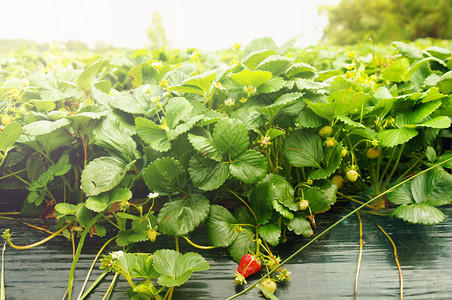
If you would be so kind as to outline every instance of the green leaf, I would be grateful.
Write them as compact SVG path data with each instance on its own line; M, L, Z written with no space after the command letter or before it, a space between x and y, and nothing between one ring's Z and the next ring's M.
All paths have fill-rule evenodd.
M279 241L281 236L281 229L278 225L271 223L273 224L268 224L260 227L259 230L259 234L262 238L273 246L279 245Z
M294 120L295 126L301 128L314 128L322 126L324 123L324 119L319 116L313 112L310 108L305 108L300 111L296 116Z
M277 51L265 49L267 50L262 50L253 52L243 59L242 64L246 66L250 69L252 70L256 68L263 60L272 55L276 55L278 53L276 52Z
M393 147L397 145L405 143L417 135L419 133L415 129L403 127L404 128L395 129L383 130L379 132L378 132L377 136L378 142L379 140L381 146L386 147Z
M215 79L216 77L216 73L214 72L209 72L193 76L189 78L182 83L185 85L194 86L204 91L206 95L209 94L210 89L212 85L212 83Z
M171 91L185 93L190 93L199 94L205 96L205 92L201 89L195 86L176 85L168 88Z
M59 203L55 205L55 210L59 213L65 215L75 215L77 212L77 206L72 204L66 203Z
M399 206L392 212L392 215L405 221L416 224L431 225L437 224L445 220L445 215L438 209L427 204L418 204L404 205L406 204Z
M243 56L245 57L249 55L250 53L258 51L270 49L271 50L277 50L277 47L273 39L269 37L260 37L262 38L257 38L252 40L245 48L243 51Z
M13 122L8 125L1 131L0 132L0 150L1 150L5 153L8 149L9 148L14 145L14 144L21 135L22 131L22 127L19 123Z
M272 73L267 71L255 70L257 71L252 71L248 69L246 69L236 74L232 74L231 77L234 81L241 85L246 87L251 86L257 88L261 85L269 81L272 77Z
M288 229L298 235L302 234L305 237L310 237L313 233L313 231L309 222L302 216L297 216L291 220L287 223Z
M280 203L278 200L273 200L272 205L274 210L278 212L281 216L290 220L294 218L294 215L292 211L291 211ZM297 206L298 208L298 205Z
M433 56L441 60L445 60L451 56L452 56L452 51L448 49L436 46L431 46L424 50Z
M29 187L30 191L36 191L40 188L44 187L54 179L54 176L61 176L65 174L71 169L71 165L69 163L69 157L67 154L63 154L55 165L50 166L44 173L40 175L38 179L33 181Z
M112 156L117 156L123 158L124 161L129 162L137 159L141 157L140 153L137 151L137 147L136 143L131 136L129 132L125 127L123 122L115 117L111 117L102 120L101 124L94 129L95 144L109 151Z
M237 237L235 240L228 248L230 255L233 259L235 262L239 263L244 254L251 253L255 252L256 247L256 243L252 240L256 237L255 236L252 232L250 237L250 234L244 231L243 230Z
M128 274L129 274L134 270L136 263L136 257L134 254L130 253L125 253L120 257L118 258L118 262L122 269Z
M189 166L189 171L190 177L195 186L203 190L208 191L216 189L222 185L229 177L229 167L226 163L222 163L212 160L204 158L200 155L195 155L190 159Z
M405 183L386 195L388 201L395 204L410 204L414 203L413 196L411 191L411 187L409 183Z
M191 133L188 134L188 138L191 144L195 149L206 157L213 160L217 161L221 161L222 157L221 153L219 151L214 144L211 134L203 128L194 128Z
M284 147L284 153L286 158L291 165L298 167L310 167L321 168L320 162L323 158L323 154L322 141L319 135L312 132L305 131L299 130L295 130L288 136L285 142Z
M114 190L100 194L101 195L93 196L89 197L86 201L86 207L91 210L96 212L100 212L105 210L111 203L115 201L119 202L126 201L130 200L132 198L132 194L130 190L125 188L115 188Z
M445 161L451 158L452 158L452 152L451 150L442 154L438 159L438 163L441 162ZM440 166L450 169L452 169L452 161L448 161L450 162L444 163Z
M185 235L192 231L207 218L210 208L209 200L205 196L198 194L192 194L185 198L176 198L164 204L158 215L159 228L163 234L174 236L180 236Z
M66 119L60 119L56 121L41 120L26 125L23 130L24 134L34 136L42 135L50 133L69 124L69 121Z
M80 224L85 226L86 225L92 220L93 216L93 214L91 210L87 208L85 203L82 203L77 206L78 208L76 215L77 220Z
M247 148L249 144L248 132L245 124L240 121L236 119L224 119L217 122L213 130L213 141L217 149L221 152L227 155L228 158L231 159L236 156L244 152Z
M438 116L423 122L424 123L418 124L416 125L419 127L426 127L433 128L446 129L450 127L451 125L451 120L449 117L445 116Z
M168 87L179 85L181 85L187 78L187 74L183 73L185 72L177 71L168 71L162 78L168 81Z
M293 211L299 210L299 205L294 202L294 190L292 186L284 177L274 174L269 174L261 181L270 183L273 185L273 189L275 193L276 198L279 203Z
M293 77L307 79L315 79L317 76L318 78L317 71L313 66L303 63L295 63L290 66L286 71L284 75L285 77L289 79Z
M187 121L193 108L193 107L185 98L181 97L176 97L171 99L166 106L166 122L170 129L175 128L182 120L183 122Z
M436 152L433 147L430 147L430 146L426 148L426 156L428 160L432 163L434 163L436 159Z
M164 195L170 195L179 193L183 188L186 185L187 177L186 171L180 163L179 161L173 158L161 158L151 163L143 170L142 177L150 191L158 193Z
M192 272L209 270L209 265L201 255L197 253L190 252L183 255L180 253L173 250L165 249L157 250L154 254L153 261L153 265L156 271L162 274L158 279L158 283L163 286L168 287L179 286L186 282L191 276Z
M352 127L357 128L366 128L366 126L360 123L354 121L350 118L346 116L340 115L336 117L338 118L337 119Z
M324 82L316 82L311 80L301 79L297 79L295 82L298 89L301 90L317 90L326 88L330 85Z
M401 58L403 59L396 60L389 64L389 66L382 70L382 78L389 81L396 82L404 82L409 80L409 78L407 78L406 79L409 68L409 61L405 58Z
M257 217L257 224L265 224L269 222L272 215L272 203L276 198L275 192L271 183L269 182L265 182L257 185L251 190L249 197L249 201L250 205Z
M324 179L328 177L334 173L339 167L341 163L342 159L341 154L343 148L341 144L337 144L334 148L332 153L329 157L327 161L322 164L322 167L316 170L309 174L308 178L315 180L320 179Z
M283 78L279 77L272 77L269 81L259 86L258 90L257 88L258 93L273 93L281 90L285 86L285 82Z
M54 101L50 100L32 100L28 102L31 103L35 105L37 111L48 112L54 110L56 106Z
M140 255L136 255L136 262L134 270L130 274L132 278L139 278L137 277L148 279L156 278L161 275L155 269L153 265L153 256Z
M415 47L405 43L401 42L393 42L392 45L394 45L401 54L410 59L414 60L418 60L423 58L423 56L422 51Z
M326 179L320 187L313 186L309 188L303 188L304 193L304 197L309 203L309 207L312 214L322 213L330 209L331 205L333 205L336 201L336 196L337 186L330 181Z
M62 147L71 145L75 140L73 136L67 131L62 128L60 128L50 133L32 137L34 139L28 141L22 140L21 142L29 146L38 151L44 151L48 156L54 151Z
M265 157L260 153L254 150L250 149L237 156L234 160L229 166L231 175L245 183L253 183L258 181L266 175L267 171L267 165Z
M141 86L127 93L124 93L118 96L113 96L111 100L111 105L116 108L129 113L134 114L146 114L153 110L155 111L155 104L151 100L151 96L146 91L145 86ZM154 97L161 93L161 88L158 86L151 86L151 92Z
M421 105L414 110L415 111L410 110L404 111L396 116L396 122L395 122L398 127L402 127L408 124L416 124L422 121L438 108L442 105L440 100L435 100L437 101L432 101Z
M444 94L451 94L452 92L452 71L450 71L442 75L437 84L439 91L440 92Z
M439 206L448 204L452 204L452 200L450 196L452 193L452 175L442 169L434 169L415 178L410 182L414 203L421 204L427 204L433 206Z
M335 116L334 111L334 107L335 107L334 103L318 102L311 102L307 100L305 100L305 102L314 113L323 118L328 120L329 121L333 121L333 120Z
M292 62L293 61L289 58L284 56L275 55L271 55L262 61L256 68L256 69L264 71L268 71L272 73L273 76L278 76L286 71Z
M101 65L102 65L102 62L103 61L99 60L94 63L85 69L80 75L77 82L80 87L86 90L89 90L95 76L99 70Z
M342 90L332 93L328 97L328 101L334 103L334 115L345 115L353 113L360 112L363 106L371 99L370 95L363 92L359 92L347 90Z
M163 152L168 151L171 147L171 143L169 139L165 130L160 126L156 124L152 121L138 116L135 120L136 128L138 136L148 145L152 148L158 151Z
M446 95L440 93L438 88L436 87L432 87L423 93L422 99L421 102L424 103L437 100L446 97Z
M81 180L81 187L84 193L88 196L95 196L112 189L119 184L130 167L130 164L126 164L123 160L115 157L99 157L88 163L88 164L82 173Z
M270 119L273 119L277 112L282 108L292 103L298 99L302 96L303 96L303 93L286 93L276 99L275 102L270 105L263 107L258 108L261 112L270 116Z
M221 206L217 205L211 205L209 216L206 222L207 232L208 237L210 242L215 246L220 247L227 247L233 243L238 236L238 232L235 230L237 225L239 223L235 217L225 208Z
M151 61L144 62L139 65L134 67L129 71L128 76L132 79L132 83L133 89L143 85L148 84L153 85L157 85L162 78L164 74L172 69L170 65L164 62L161 62L157 60L149 60ZM162 68L159 70L156 69L154 64L162 64Z

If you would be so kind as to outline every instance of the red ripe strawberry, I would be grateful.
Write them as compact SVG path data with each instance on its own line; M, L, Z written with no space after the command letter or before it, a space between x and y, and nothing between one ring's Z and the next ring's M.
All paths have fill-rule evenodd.
M254 256L250 254L245 254L241 259L238 268L236 272L235 283L238 285L246 283L246 282L245 278L258 272L261 268L261 262Z

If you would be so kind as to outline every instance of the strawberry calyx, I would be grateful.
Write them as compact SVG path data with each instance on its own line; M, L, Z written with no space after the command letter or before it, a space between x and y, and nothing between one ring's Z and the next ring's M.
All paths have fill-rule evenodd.
M240 285L247 284L247 282L244 276L238 272L235 273L235 278L234 280L236 285Z

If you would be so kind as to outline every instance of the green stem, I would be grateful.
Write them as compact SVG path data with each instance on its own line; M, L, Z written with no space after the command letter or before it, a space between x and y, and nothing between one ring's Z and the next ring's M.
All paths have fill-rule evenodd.
M381 175L379 185L380 187L386 174L389 168L394 157L394 155L396 151L397 146L394 147L389 160L387 163L385 168L382 174Z
M359 253L356 272L355 278L354 295L355 300L357 299L358 286L358 282L361 264L362 259L363 247L364 243L363 238L363 229L362 220L359 213L357 212L356 214L358 218L359 222Z
M196 248L205 250L217 248L217 246L202 246L195 243L191 241L188 237L184 236L182 236L189 244Z
M18 174L22 172L26 171L26 169L22 169L22 170L17 171L13 173L7 174L9 175L5 175L1 177L0 176L0 180L1 180L8 177L17 175ZM1 163L0 165L1 167Z
M84 300L92 291L99 283L108 273L108 271L105 271L100 275L98 277L85 292L78 300Z
M96 262L103 251L108 244L116 238L116 236L111 238L106 242L104 244L100 249L94 259L89 270L81 289L78 297L77 300L80 300L82 296L84 290L86 286Z
M239 199L249 210L252 214L256 221L257 219L258 221L257 215L255 213L246 201L244 200L233 191L231 190L228 191L231 193Z
M8 151L7 150L4 154L0 154L0 155L2 158L0 162L0 168L2 166L6 158L7 154Z
M112 290L116 282L117 278L119 275L119 273L116 273L106 293L102 299L102 300L106 300L110 298Z
M397 168L401 158L405 145L406 144L403 144L399 151L399 153L392 170L390 174L388 176L386 180L386 185L387 185L394 174Z
M272 269L267 275L269 275L291 260L305 249L338 225L363 208L368 205L375 200L381 197L386 194L391 192L398 187L414 178L423 174L447 162L452 161L452 157L446 160L436 164L416 174L411 178L405 180L397 184L376 196L352 211L333 224L300 248L286 259L280 263L280 265ZM264 276L258 280L247 288L240 292L226 299L227 300L234 299L246 293L252 289L258 284L264 280L268 276Z
M5 242L2 249L2 258L1 275L1 281L0 286L1 284L0 291L0 299L2 300L6 300L6 296L4 280L4 254L6 247L7 242L5 240Z
M92 219L91 220L86 226L80 238L75 256L72 263L68 284L68 299L71 300L72 298L72 290L74 282L75 270L77 263L81 253L83 247L84 241L87 235L92 227L105 212L108 208L108 207Z
M30 249L45 243L46 242L52 239L60 234L60 233L71 225L71 223L69 223L51 235L38 242L24 246L18 246L12 243L10 239L10 238L12 234L9 234L9 229L5 230L3 237L5 238L8 245L15 249L23 250Z

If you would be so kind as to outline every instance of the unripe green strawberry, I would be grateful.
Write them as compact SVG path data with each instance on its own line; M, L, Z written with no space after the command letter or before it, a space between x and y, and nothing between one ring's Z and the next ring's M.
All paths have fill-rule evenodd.
M366 153L367 158L372 159L378 158L380 156L381 152L377 149L371 147L370 149L369 147Z
M265 288L266 290L272 294L274 294L277 286L275 281L269 278L268 278L261 282L261 286ZM267 298L271 298L268 296L267 296L264 292L264 296Z
M245 254L241 259L238 268L236 272L235 283L238 285L243 284L247 283L246 282L245 278L258 272L261 268L261 262L254 256L250 254Z
M345 147L341 152L341 157L345 157L348 153L348 151Z
M6 126L10 124L11 122L11 117L8 115L6 115L2 117L2 124Z
M342 188L344 180L344 178L340 175L335 175L331 180L335 185L336 183L336 185L338 189Z
M349 170L346 174L347 179L352 182L355 182L357 179L359 175L357 171L353 169Z
M322 127L319 131L319 135L322 137L327 138L325 137L330 137L332 135L333 131L332 127L328 126L326 126Z
M333 138L327 138L325 144L326 142L326 146L330 148L331 148L335 147L336 143L336 140Z
M157 231L158 230L153 229L149 229L151 230L148 230L147 234L150 241L153 242L155 241L157 236L161 233L157 232Z
M309 205L309 202L307 200L303 199L304 200L301 200L299 204L300 210L302 210L302 211L307 209Z

